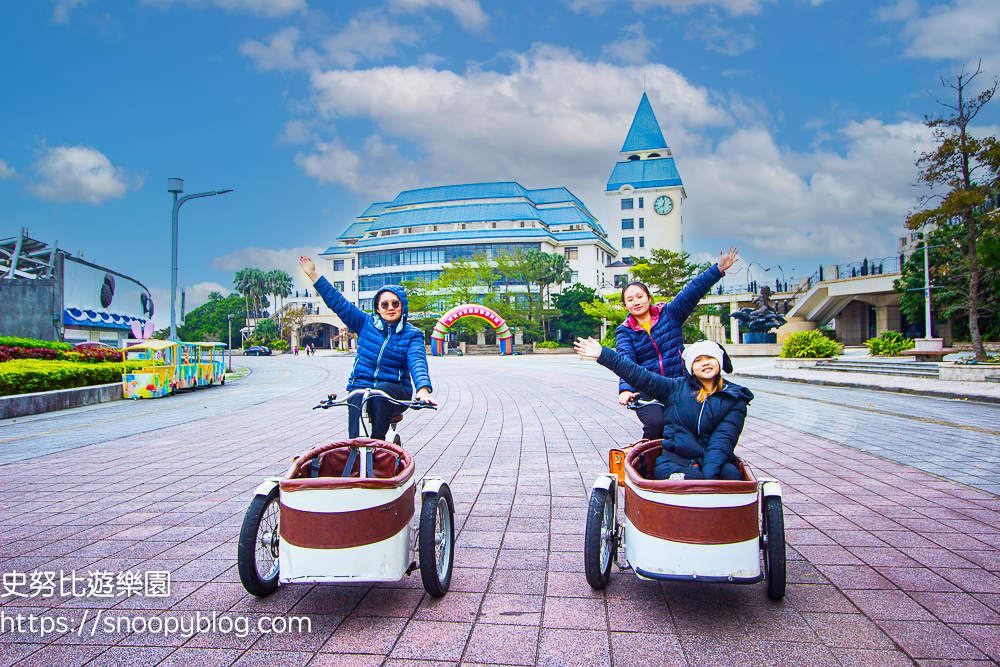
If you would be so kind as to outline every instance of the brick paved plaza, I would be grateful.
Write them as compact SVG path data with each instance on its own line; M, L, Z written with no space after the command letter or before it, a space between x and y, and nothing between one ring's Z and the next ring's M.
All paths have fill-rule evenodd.
M290 665L770 665L809 666L987 665L1000 659L1000 499L991 493L1000 481L1000 408L923 398L830 389L756 380L745 383L759 393L738 452L762 474L783 482L789 561L788 595L781 604L768 601L762 586L653 584L616 569L606 591L593 593L583 576L582 539L589 485L604 468L607 448L638 439L639 421L616 403L616 381L606 369L570 357L450 358L430 360L440 411L406 415L400 430L421 474L432 473L449 479L456 499L458 535L452 591L440 601L425 596L417 575L398 584L370 586L290 585L264 600L249 597L236 574L236 539L252 491L265 476L282 473L295 453L346 435L346 414L310 410L322 394L343 390L353 359L286 357L242 360L255 371L237 384L157 401L125 402L0 425L3 572L171 571L170 597L3 597L0 613L70 618L74 629L43 636L6 627L0 637L0 665ZM82 618L193 616L198 613L248 617L307 615L313 624L310 634L206 633L188 637L75 629Z

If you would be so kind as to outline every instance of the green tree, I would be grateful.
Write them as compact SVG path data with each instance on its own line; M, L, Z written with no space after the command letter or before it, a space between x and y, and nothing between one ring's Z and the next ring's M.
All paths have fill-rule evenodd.
M217 292L211 292L208 302L197 308L186 315L185 324L178 328L178 337L184 341L220 341L228 343L229 322L228 317L229 312L234 314L232 325L234 341L239 342L239 331L245 326L246 318L246 303L239 294L233 293L226 297Z
M994 136L978 138L969 133L969 126L983 106L991 100L1000 85L1000 79L996 79L979 95L969 95L967 87L982 72L978 65L975 72L967 73L964 67L953 79L940 78L942 85L953 91L957 99L954 103L937 101L949 111L937 116L926 116L923 124L933 129L937 148L921 155L916 164L920 170L917 181L931 189L931 193L921 198L919 205L920 209L908 216L906 223L910 229L921 229L928 225L938 228L946 235L955 238L958 261L948 269L962 282L964 290L960 307L955 307L952 312L966 314L974 353L979 360L986 357L979 320L989 279L989 271L983 268L979 247L980 240L995 235L999 220L993 207L1000 184L1000 144Z
M254 329L253 340L261 344L265 345L279 338L281 334L279 330L278 326L274 320L270 318L266 318L258 321Z
M670 301L695 277L710 265L693 264L689 262L690 255L686 252L679 252L663 249L653 249L649 260L642 261L632 267L630 271L634 278L646 284L654 296L660 296Z
M278 300L286 298L291 295L291 289L293 285L293 280L285 271L279 270L273 270L266 273L264 277L264 281L266 288L266 293L274 297L275 310L279 310L278 305Z
M554 298L554 304L560 313L556 321L558 328L572 340L581 337L595 336L599 333L601 319L584 311L583 307L592 303L596 297L596 290L577 283L557 294Z

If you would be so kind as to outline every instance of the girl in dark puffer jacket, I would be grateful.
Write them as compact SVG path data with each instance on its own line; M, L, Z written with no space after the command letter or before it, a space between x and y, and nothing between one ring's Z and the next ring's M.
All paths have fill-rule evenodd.
M681 292L668 303L654 303L647 287L641 282L630 283L622 291L623 304L629 313L625 320L616 330L616 351L627 359L653 373L670 378L679 378L684 376L680 354L684 344L683 324L694 311L700 301L738 259L738 251L732 246L729 251L720 253L717 263L689 282ZM643 438L658 439L664 436L665 409L656 403L639 408L636 412L643 425ZM648 398L623 378L619 384L619 403L625 406L633 397Z
M685 378L665 378L642 368L591 338L576 340L576 350L581 356L595 358L632 386L664 403L667 409L662 454L656 461L654 479L667 479L678 472L686 479L717 479L740 480L734 452L747 415L747 406L754 396L747 388L723 380L721 371L732 372L732 365L724 349L715 342L702 341L689 346L682 354Z

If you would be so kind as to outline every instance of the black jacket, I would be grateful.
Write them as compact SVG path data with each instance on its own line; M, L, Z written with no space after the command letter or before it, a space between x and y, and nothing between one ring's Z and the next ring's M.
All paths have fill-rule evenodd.
M745 387L726 381L722 390L715 392L700 404L696 398L700 384L685 370L685 378L665 378L642 368L609 348L604 348L598 361L636 389L664 403L667 408L665 415L664 448L684 458L699 461L704 479L718 479L723 464L735 462L734 451L743 428L747 413L747 406L754 395Z

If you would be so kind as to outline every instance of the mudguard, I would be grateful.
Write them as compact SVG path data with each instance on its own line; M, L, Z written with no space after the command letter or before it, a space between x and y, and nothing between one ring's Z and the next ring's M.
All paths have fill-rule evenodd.
M782 495L782 491L779 481L765 481L762 485L762 497L773 497L775 496L780 498Z
M421 496L432 493L439 493L442 486L446 484L442 478L434 477L426 477L421 480Z
M254 494L255 495L267 496L276 485L278 485L280 478L268 478L255 489Z
M592 489L602 489L609 492L612 492L616 483L616 476L609 474L602 474L596 478L592 486Z

